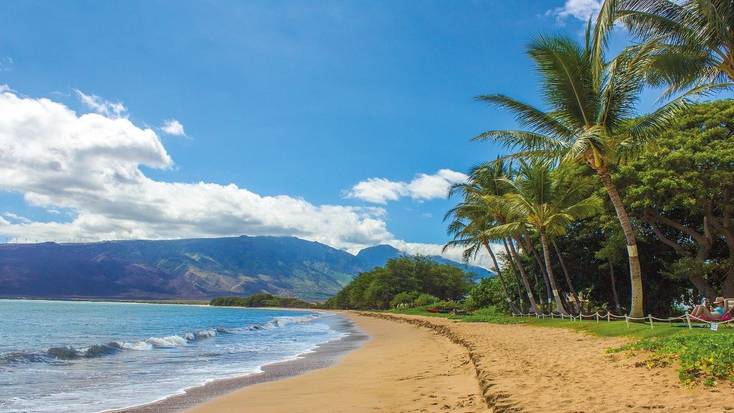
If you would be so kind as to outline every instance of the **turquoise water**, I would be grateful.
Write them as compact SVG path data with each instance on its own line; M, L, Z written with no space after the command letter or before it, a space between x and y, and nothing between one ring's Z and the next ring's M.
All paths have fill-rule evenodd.
M313 349L318 344L340 338L344 334L332 328L334 316L305 311L270 310L178 305L7 300L0 300L0 412L94 412L146 403L180 392L186 388L203 384L207 381L258 372L263 365L294 358Z

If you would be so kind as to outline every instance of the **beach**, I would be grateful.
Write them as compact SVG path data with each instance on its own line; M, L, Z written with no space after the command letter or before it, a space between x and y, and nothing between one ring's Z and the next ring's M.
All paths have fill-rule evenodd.
M333 366L282 380L249 386L197 406L188 411L199 413L246 412L447 412L647 412L651 411L680 412L694 411L725 412L734 409L731 383L721 383L714 389L681 386L672 367L649 369L638 365L639 357L608 354L607 349L625 344L627 339L597 337L565 329L481 323L462 323L440 318L390 315L382 313L346 313L347 317L371 338L361 347L351 352ZM554 350L545 352L540 343Z
M274 412L455 412L489 412L481 395L474 369L466 349L453 343L447 338L430 330L392 321L346 313L345 315L370 337L364 345L346 355L333 367L311 371L304 374L278 381L252 385L187 410L192 413L253 412L261 413Z

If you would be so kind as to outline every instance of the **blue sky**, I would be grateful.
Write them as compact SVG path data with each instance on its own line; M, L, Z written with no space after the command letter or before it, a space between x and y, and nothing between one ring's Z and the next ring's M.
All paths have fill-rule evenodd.
M409 187L410 182L423 173L432 176L442 169L460 172L499 154L491 144L469 142L483 130L513 126L512 118L473 101L477 94L499 92L538 104L536 77L524 52L529 40L541 33L563 33L580 38L583 16L595 6L593 0L545 1L389 1L252 1L4 2L0 4L0 82L17 100L8 101L9 108L24 107L29 111L43 98L75 113L69 124L77 124L86 112L132 123L109 122L138 137L135 158L118 159L127 149L114 149L118 158L102 156L93 166L77 167L80 157L65 158L80 175L109 174L103 165L121 165L112 172L167 191L177 202L206 205L202 200L188 200L206 190L223 191L229 183L257 196L248 214L237 221L263 225L231 225L236 233L297 235L354 250L373 241L395 240L410 243L441 244L447 239L441 219L451 202ZM147 210L129 194L118 199L111 180L86 185L84 191L104 188L97 195L72 189L70 175L50 188L50 174L18 183L0 181L0 213L4 213L5 229L0 224L0 236L18 240L90 240L97 238L227 235L227 228L208 231L206 220L194 223L188 217L202 212L182 210L156 223L153 216L141 216L140 227L134 227L137 218L124 210ZM356 235L315 236L314 229L275 215L261 218L258 214L280 209L277 196L304 202L315 211L324 231L353 221L332 221L330 205L357 215L353 224L378 229L371 239L368 228ZM398 184L399 199L376 203L357 198L351 188L372 177ZM75 137L60 145L53 130L36 145L38 151L67 152ZM229 204L222 212L212 205L212 214L223 213L222 228L234 214ZM168 134L161 126L174 119L180 129ZM161 205L158 195L145 193L146 203ZM89 137L104 147L113 138ZM164 146L149 153L151 138ZM26 165L30 174L49 165ZM180 232L161 230L168 221ZM109 104L120 102L125 108L116 112ZM155 139L139 132L148 129L155 133ZM262 196L274 202L261 204Z

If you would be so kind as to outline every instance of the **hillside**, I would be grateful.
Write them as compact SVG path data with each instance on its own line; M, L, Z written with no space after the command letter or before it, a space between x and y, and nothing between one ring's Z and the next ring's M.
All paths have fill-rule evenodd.
M356 256L320 243L289 237L241 237L226 238L138 241L116 241L80 244L43 243L39 244L0 244L0 297L106 298L135 299L206 299L223 295L248 295L261 292L283 296L293 296L309 300L322 300L335 294L357 274L383 264L390 258L401 254L390 246L379 246L366 249Z

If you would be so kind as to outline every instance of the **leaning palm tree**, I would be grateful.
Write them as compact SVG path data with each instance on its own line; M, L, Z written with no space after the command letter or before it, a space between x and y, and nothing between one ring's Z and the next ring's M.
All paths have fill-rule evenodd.
M544 111L533 106L500 94L479 96L477 99L512 111L525 130L490 130L474 139L491 139L515 150L509 158L558 160L563 163L578 163L587 165L595 172L610 197L626 239L631 278L631 314L634 318L643 316L642 276L635 232L618 190L611 178L611 168L621 155L631 155L669 123L682 101L677 99L648 115L637 117L634 108L644 83L644 74L639 65L646 57L642 51L626 51L609 62L604 61L604 51L596 50L589 25L584 46L564 36L540 37L530 45L528 52L541 74L544 100L551 110Z
M566 313L555 278L551 259L549 238L565 234L566 228L572 221L594 215L601 207L601 202L595 195L579 200L574 191L558 179L554 179L551 163L547 161L533 161L529 163L521 161L515 180L507 182L514 188L516 192L506 194L507 206L511 216L515 218L513 222L491 228L488 233L501 235L507 232L514 232L524 227L528 228L538 234L541 243L545 266L552 289L552 293L556 304L556 311Z
M515 305L506 283L503 277L502 272L490 244L493 240L487 234L487 230L491 227L493 220L486 207L478 198L474 202L465 200L447 213L444 219L451 219L447 232L454 237L444 245L442 251L455 247L463 248L463 259L467 261L474 259L483 248L487 251L493 261L502 292L508 305L513 313L522 313L521 309Z
M459 183L452 186L450 196L460 193L464 200L446 214L445 219L451 219L448 232L455 236L444 248L452 246L466 246L465 257L476 253L480 246L484 246L492 259L499 276L503 283L500 266L490 246L490 242L499 240L486 233L492 226L503 223L505 219L504 205L502 195L506 193L511 187L501 180L509 174L509 168L500 160L473 169L467 182ZM521 282L526 291L532 311L537 313L539 309L533 295L528 276L514 248L508 248L505 242L505 247L511 261L519 273ZM500 238L504 243L506 238Z
M734 3L730 0L605 0L597 19L595 43L604 44L615 21L621 21L642 44L633 47L646 47L650 52L644 66L648 81L654 85L668 85L662 97L669 97L679 92L700 93L732 88L734 84Z

